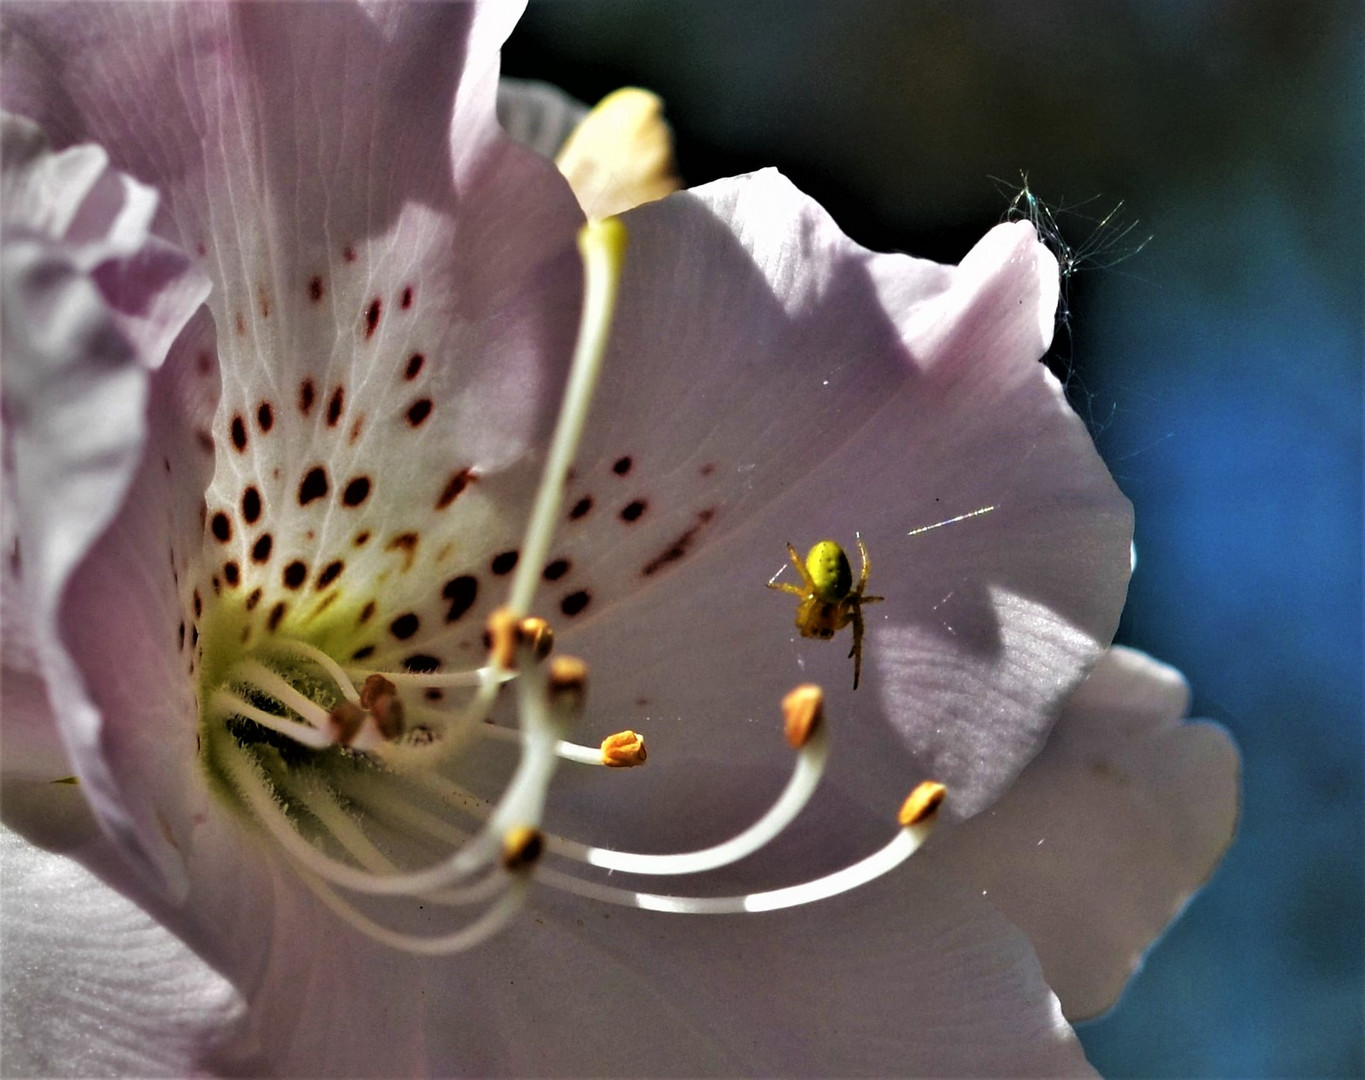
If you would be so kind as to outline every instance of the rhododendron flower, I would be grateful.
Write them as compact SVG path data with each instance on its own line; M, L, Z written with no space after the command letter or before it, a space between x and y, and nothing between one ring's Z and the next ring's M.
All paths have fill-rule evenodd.
M1057 265L1026 223L997 227L955 268L863 251L775 172L757 173L682 193L589 226L564 177L496 127L497 50L517 13L502 5L41 5L4 10L5 819L33 838L74 855L172 929L241 993L242 1017L207 993L231 1067L290 1073L1074 1072L1086 1065L1023 935L989 904L992 890L1036 929L1044 969L1089 1009L1105 1005L1141 947L1222 850L1231 787L1186 782L1228 773L1230 757L1216 736L1189 775L1154 777L1158 797L1176 787L1208 825L1189 850L1166 851L1164 798L1146 830L1110 837L1160 854L1157 882L1111 921L1101 910L1079 949L1031 905L1030 864L978 890L972 850L1013 852L1033 816L1063 837L1114 791L1075 779L1098 760L1147 784L1149 759L1129 742L1189 740L1146 709L1153 673L1130 658L1085 701L1133 715L1135 725L1093 740L1001 801L1112 634L1127 581L1130 513L1040 357L1057 303ZM868 612L862 685L855 693L843 648L794 634L790 606L764 588L791 540L865 539L881 604ZM157 1068L207 1067L194 1031L177 1036ZM909 858L941 817L940 851Z

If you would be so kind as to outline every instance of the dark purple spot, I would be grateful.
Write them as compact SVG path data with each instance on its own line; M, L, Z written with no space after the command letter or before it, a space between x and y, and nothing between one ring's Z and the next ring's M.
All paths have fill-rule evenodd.
M353 540L354 546L360 547L365 545L371 537L371 533L367 530L363 530L357 533Z
M590 594L585 590L578 590L564 597L560 605L562 612L567 616L575 616L587 608L591 599Z
M411 307L413 299L413 288L410 286L406 286L401 294L400 305L403 310L407 310Z
M342 498L343 504L349 507L356 507L363 503L369 495L371 482L367 476L359 476L350 480L344 490Z
M258 286L258 300L260 312L263 319L268 319L271 311L269 295L265 287L264 285Z
M380 318L381 310L381 300L378 298L374 298L367 309L365 315L365 325L366 323L365 335L367 339L372 337L377 327Z
M400 640L406 640L412 637L418 630L421 622L416 614L408 612L392 620L389 628L391 633Z
M375 645L368 645L356 650L352 653L352 659L357 661L366 659L373 655L375 649Z
M240 570L238 564L234 561L228 561L223 568L223 576L228 585L235 587L239 582L240 578Z
M253 546L251 555L254 562L258 563L265 563L270 557L273 542L271 534L267 533L259 537Z
M242 497L242 512L244 520L249 524L256 524L262 512L262 502L258 489L250 485L245 491Z
M304 379L300 385L298 405L300 411L305 417L309 415L315 399L316 391L312 379Z
M234 322L236 331L239 336L245 336L246 332L246 325L244 315L240 310L234 313Z
M439 658L425 654L414 654L403 659L403 666L407 671L415 673L431 673L439 669L441 662Z
M263 402L258 406L257 415L258 424L262 432L269 432L273 425L273 409L270 403Z
M571 565L568 559L558 558L546 565L543 572L543 576L546 581L557 581L568 573Z
M326 472L321 466L316 466L308 471L300 485L298 496L299 505L303 506L319 498L325 497L329 488Z
M262 598L263 590L258 587L251 592L248 596L245 603L246 609L250 611L254 610Z
M583 496L571 508L569 516L571 520L579 520L592 510L593 500L591 496Z
M231 441L238 452L244 452L247 446L247 433L243 417L239 414L233 417L230 426Z
M447 508L466 488L476 477L472 468L467 468L453 473L435 504L435 508L439 510Z
M308 289L310 300L316 303L322 300L324 292L323 282L321 276L313 276L309 283Z
M357 256L353 247L348 245L343 248L343 259L348 263L353 263L357 261Z
M352 425L348 438L348 444L353 445L359 440L364 424L365 418L363 413L357 416Z
M409 359L404 372L404 378L409 381L413 380L420 372L426 359L422 353L414 353Z
M291 589L297 589L302 585L307 576L308 568L306 564L299 560L293 560L285 568L282 575L285 586Z
M420 426L429 415L432 409L432 401L428 398L422 398L413 402L407 411L407 419L410 425L414 427Z
M319 575L316 582L316 588L320 590L325 588L337 579L344 570L344 563L340 560L334 560L325 567Z
M287 610L287 604L282 601L276 604L272 609L268 618L268 628L273 631L277 629Z
M344 406L344 387L338 386L334 391L329 401L326 422L329 427L335 427L339 420Z
M231 537L231 522L225 513L219 512L212 517L211 529L215 538L224 543L228 542Z
M611 470L619 476L625 476L630 472L633 462L631 456L623 456L615 461Z
M707 463L700 467L700 475L704 478L712 476L716 469L715 463Z
M209 453L213 452L215 448L215 444L212 435L207 431L201 430L197 430L195 434L198 443L202 451Z
M456 621L466 614L476 601L478 592L478 579L471 575L461 575L446 582L442 590L442 596L451 602L446 614L447 623Z
M180 621L178 628L178 633L179 647L183 650L185 642L186 627L184 621Z
M376 602L372 600L366 603L359 614L358 621L361 625L367 622L374 616L376 609Z
M194 589L192 596L192 603L194 614L196 619L202 616L203 604L201 593L198 589Z
M620 516L622 520L628 523L632 523L639 519L644 513L647 508L647 503L643 500L637 499L626 505L620 512Z
M511 572L517 564L520 553L516 550L509 550L496 555L491 562L491 570L494 575L502 576Z

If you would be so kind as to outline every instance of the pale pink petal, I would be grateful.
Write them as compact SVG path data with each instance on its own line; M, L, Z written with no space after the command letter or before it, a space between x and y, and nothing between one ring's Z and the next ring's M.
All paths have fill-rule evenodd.
M1228 733L1210 722L1184 722L1189 691L1178 672L1130 649L1113 648L1068 702L1047 745L1007 795L987 813L935 839L921 858L982 893L1029 936L1069 1018L1088 1019L1112 1006L1146 950L1214 871L1232 838L1239 810L1239 758Z
M41 851L6 829L0 831L0 901L3 905L4 982L0 998L0 1044L6 1076L158 1076L177 1077L207 1075L215 1045L237 1018L242 1005L229 984L144 911L67 858Z
M99 719L84 694L82 674L59 642L55 614L74 570L116 513L144 448L148 373L207 294L208 283L184 255L148 235L155 195L110 169L103 151L86 145L54 155L31 124L5 116L4 183L3 240L3 385L6 536L5 597L6 730L23 756L4 769L7 777L53 780L75 772L89 796L109 808L109 828L128 833L133 827L99 747ZM21 789L7 787L7 814L15 813ZM61 755L52 718L61 723Z
M463 1000L464 1024L430 1028L446 1063L481 1075L1034 1076L1092 1075L1079 1046L1044 980L1027 941L985 902L928 875L906 874L826 904L766 915L691 919L542 899L533 918L491 949L472 954L447 972L448 998Z
M553 85L539 81L501 78L498 85L497 112L499 123L511 138L531 148L542 157L552 159L574 129L588 113L588 107Z
M602 726L646 730L662 762L699 753L742 758L768 752L749 721L776 719L776 702L792 684L812 678L826 687L831 715L857 733L839 746L855 786L876 806L930 774L950 785L949 815L967 816L993 801L1040 746L1057 707L1110 637L1125 593L1131 514L1054 379L1038 362L1050 331L1057 286L1055 263L1027 225L999 226L955 269L899 256L874 255L849 242L813 203L772 172L724 181L633 211L620 314L551 564L541 606L595 669L592 706ZM784 545L834 537L852 553L860 532L873 560L868 590L888 600L868 609L863 686L853 692L848 631L830 643L799 638L792 625L796 599L763 587L786 560ZM918 527L989 506L994 510L927 533L906 535Z

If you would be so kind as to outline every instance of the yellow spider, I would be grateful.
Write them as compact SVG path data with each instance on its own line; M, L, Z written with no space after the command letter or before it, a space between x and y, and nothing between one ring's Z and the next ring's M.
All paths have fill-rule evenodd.
M853 640L849 656L855 660L854 689L859 685L864 627L861 608L863 604L881 602L884 597L864 595L870 569L867 549L859 536L857 542L861 558L861 570L858 582L854 588L850 561L841 546L832 540L820 541L811 547L803 564L791 543L786 544L790 560L803 580L800 586L775 581L782 571L778 571L768 583L768 587L802 597L796 613L795 624L802 636L827 640L852 622Z

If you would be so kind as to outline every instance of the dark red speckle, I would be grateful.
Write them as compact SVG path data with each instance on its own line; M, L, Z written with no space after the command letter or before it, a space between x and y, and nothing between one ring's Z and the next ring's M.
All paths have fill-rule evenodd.
M624 476L628 474L632 468L633 462L631 456L623 456L615 461L612 467L612 471L619 476Z
M258 424L262 432L269 432L273 426L274 419L272 405L268 402L263 402L258 406L257 413Z
M299 505L303 506L319 498L325 497L329 489L326 471L320 466L315 466L307 472L300 485L298 496Z
M435 508L439 510L444 509L451 505L476 477L471 467L453 473L436 502Z
M422 398L412 403L407 412L407 420L412 427L418 427L428 418L432 409L432 401L428 398Z
M367 309L365 315L365 335L367 339L372 337L379 323L382 307L380 298L374 298Z
M426 359L422 353L413 353L408 361L404 373L404 378L409 381L414 380L421 370Z
M316 389L312 379L306 379L301 382L298 401L299 410L305 417L309 415L313 406L316 396Z
M348 245L343 250L343 259L348 263L353 263L357 261L357 256L354 248Z
M413 300L413 290L412 286L406 286L401 295L400 305L403 310L407 310L411 308Z
M562 612L567 616L575 616L587 608L592 597L586 590L579 590L564 597L560 605Z
M442 596L450 602L446 617L448 623L456 621L469 611L476 601L478 592L478 579L471 575L461 575L446 582L442 590Z
M231 441L236 449L240 452L245 451L248 443L246 427L242 417L239 413L233 417L230 426Z
M371 482L367 476L359 476L350 480L344 490L342 498L343 504L349 507L355 507L361 505L369 495L371 487Z
M344 387L338 386L334 390L328 404L326 422L329 427L335 427L339 420L344 407Z
M319 276L315 276L310 279L308 287L308 292L310 300L315 303L319 302L323 299L324 293L323 279Z

